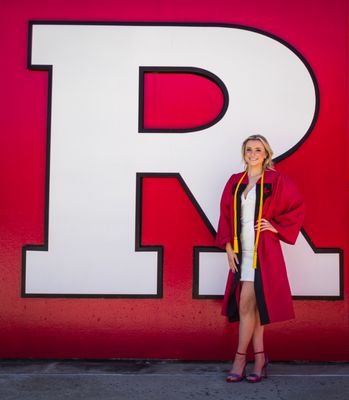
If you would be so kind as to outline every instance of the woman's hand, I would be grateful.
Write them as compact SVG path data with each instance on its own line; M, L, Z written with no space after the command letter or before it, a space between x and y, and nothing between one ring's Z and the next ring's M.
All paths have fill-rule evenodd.
M233 272L237 272L238 270L237 266L239 263L238 259L237 254L235 254L232 247L230 243L227 243L226 248L226 250L228 258L229 267Z
M261 232L266 230L270 230L271 232L278 233L278 232L269 221L263 218L261 219L260 230ZM258 228L258 224L256 224L255 227L256 230Z

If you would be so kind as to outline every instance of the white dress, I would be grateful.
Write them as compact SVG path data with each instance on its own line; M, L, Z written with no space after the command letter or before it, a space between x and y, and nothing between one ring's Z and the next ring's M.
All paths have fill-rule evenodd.
M241 196L241 232L240 237L242 250L241 275L241 281L254 281L255 271L252 265L253 263L253 258L255 235L254 223L255 213L256 191L256 185L248 192L246 200L243 193Z

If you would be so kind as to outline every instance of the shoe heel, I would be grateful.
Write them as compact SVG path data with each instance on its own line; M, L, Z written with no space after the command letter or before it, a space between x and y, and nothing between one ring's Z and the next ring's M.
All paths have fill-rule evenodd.
M263 378L267 378L268 376L267 372L267 368L266 365L263 369L262 376L263 374Z
M265 357L265 363L263 368L264 372L264 378L267 378L268 376L267 370L268 364L269 362L267 354Z

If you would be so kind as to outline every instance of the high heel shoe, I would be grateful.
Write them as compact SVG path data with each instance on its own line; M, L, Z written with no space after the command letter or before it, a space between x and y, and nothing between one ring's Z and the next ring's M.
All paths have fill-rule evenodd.
M261 371L261 374L253 373L249 374L246 378L249 383L256 383L261 381L263 377L264 378L267 378L267 368L269 360L268 359L267 355L265 355L265 361ZM264 351L260 351L253 354L260 354L264 353Z
M246 376L246 366L247 362L246 360L241 374L233 373L229 373L226 378L226 382L231 383L239 382L243 380ZM243 355L247 356L247 353L241 353L237 351L236 354Z

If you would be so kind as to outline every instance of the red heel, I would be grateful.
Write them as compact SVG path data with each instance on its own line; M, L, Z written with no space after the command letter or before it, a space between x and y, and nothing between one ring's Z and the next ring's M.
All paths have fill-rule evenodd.
M226 378L226 382L231 383L239 382L243 380L246 376L246 368L247 362L246 360L241 374L233 373L229 373ZM236 354L243 355L247 356L247 353L241 353L237 351Z
M264 378L267 378L267 368L269 360L268 359L267 355L265 355L265 361L261 371L261 374L252 373L247 376L246 378L249 383L257 383L261 381L263 377ZM254 353L255 354L261 354L265 352L263 351Z

